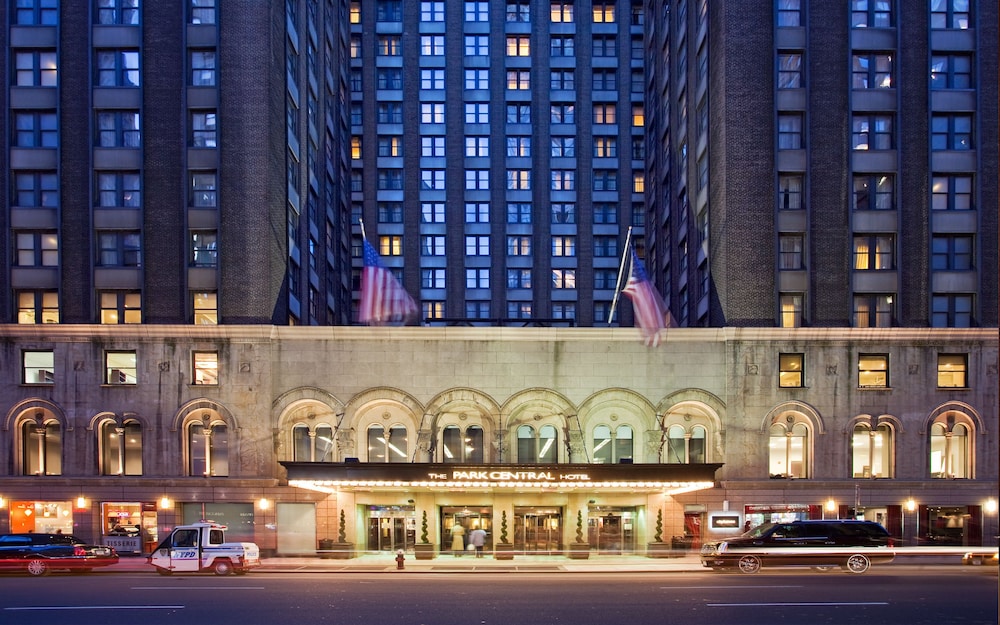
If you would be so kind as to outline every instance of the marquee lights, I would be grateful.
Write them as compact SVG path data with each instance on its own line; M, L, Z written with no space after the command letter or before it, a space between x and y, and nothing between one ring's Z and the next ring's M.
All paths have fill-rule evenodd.
M695 481L691 482L631 481L586 482L574 481L475 481L453 480L413 481L363 480L289 480L289 486L330 493L357 488L445 488L468 489L473 488L484 489L488 488L501 489L537 489L541 490L558 489L618 489L655 491L673 495L681 493L712 488L714 484L710 481Z

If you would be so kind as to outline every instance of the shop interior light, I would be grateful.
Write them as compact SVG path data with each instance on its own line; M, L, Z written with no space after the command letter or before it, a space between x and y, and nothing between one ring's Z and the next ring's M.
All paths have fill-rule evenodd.
M0 496L0 509L6 507L6 500L3 498L5 497Z

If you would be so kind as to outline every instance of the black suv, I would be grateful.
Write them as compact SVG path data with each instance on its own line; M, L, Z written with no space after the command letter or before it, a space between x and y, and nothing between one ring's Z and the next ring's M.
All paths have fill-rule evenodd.
M97 567L108 566L118 563L119 557L114 548L100 545L89 545L77 537L69 534L33 533L0 535L0 570L8 570L23 571L35 576L45 575L52 570L64 569L76 573L86 573Z
M894 557L891 537L885 528L875 522L852 520L819 520L762 524L737 537L703 545L701 551L702 566L713 568L736 568L744 573L756 573L763 566L811 566L821 570L839 566L852 573L865 573L873 562L890 562Z

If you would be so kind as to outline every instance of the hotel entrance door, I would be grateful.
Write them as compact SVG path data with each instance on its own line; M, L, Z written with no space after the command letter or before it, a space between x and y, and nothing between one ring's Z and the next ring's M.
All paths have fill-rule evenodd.
M588 539L591 549L596 549L599 553L612 554L628 553L635 551L635 539L634 530L635 508L611 507L596 507L590 509L588 521Z
M369 506L368 513L368 520L367 551L373 551L394 552L399 549L406 551L412 551L415 540L416 525L415 520L415 514L413 506Z
M562 551L561 509L548 509L521 507L514 507L514 551L529 554L554 554Z

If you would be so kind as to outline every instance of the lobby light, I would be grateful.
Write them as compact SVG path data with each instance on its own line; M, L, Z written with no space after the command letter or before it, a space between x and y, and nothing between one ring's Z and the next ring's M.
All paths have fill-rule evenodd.
M166 496L162 496L159 502L159 510L166 510L172 507L172 501Z
M268 510L270 507L270 502L267 498L263 497L258 501L258 507L262 510Z
M905 505L907 512L914 512L917 506L915 500L911 497L906 500Z
M986 513L991 514L996 513L998 509L998 505L997 500L991 497L992 498L987 499L984 505L984 509Z

